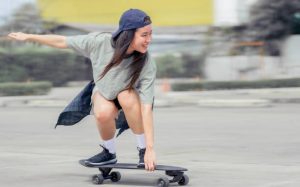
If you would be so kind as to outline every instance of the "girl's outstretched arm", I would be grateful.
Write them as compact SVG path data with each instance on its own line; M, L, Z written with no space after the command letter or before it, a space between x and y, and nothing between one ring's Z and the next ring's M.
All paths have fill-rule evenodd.
M28 34L20 32L16 32L18 33L10 33L8 36L9 38L20 41L31 41L46 45L56 48L64 49L67 48L66 39L66 37L65 36L57 35L44 35L32 34Z

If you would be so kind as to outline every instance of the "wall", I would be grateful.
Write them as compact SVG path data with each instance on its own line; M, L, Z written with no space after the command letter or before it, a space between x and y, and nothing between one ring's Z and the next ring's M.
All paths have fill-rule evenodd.
M161 0L142 1L136 0L110 0L112 1L104 0L65 0L61 1L55 0L38 0L38 4L42 11L43 18L51 19L62 22L72 23L70 22L85 23L112 24L117 24L121 13L130 8L138 8L147 12L151 17L155 26L175 26L180 25L184 26L189 25L209 25L213 23L213 0Z

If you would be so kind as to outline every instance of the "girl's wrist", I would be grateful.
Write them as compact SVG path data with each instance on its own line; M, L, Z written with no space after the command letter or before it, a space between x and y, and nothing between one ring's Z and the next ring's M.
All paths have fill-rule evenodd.
M32 34L26 34L25 37L25 41L30 41L28 40L32 39Z
M153 145L147 145L146 148L146 150L153 150Z

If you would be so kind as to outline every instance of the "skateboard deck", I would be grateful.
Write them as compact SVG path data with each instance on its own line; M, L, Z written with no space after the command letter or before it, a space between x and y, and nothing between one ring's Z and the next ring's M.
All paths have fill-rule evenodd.
M98 168L100 170L101 174L94 175L92 178L92 182L95 184L102 184L105 180L109 179L113 182L117 182L121 179L121 175L120 172L116 171L110 172L114 169L130 169L145 170L145 166L138 166L137 164L129 163L122 163L110 164L98 166L89 165L87 164L83 161L79 161L80 164L86 167L94 168ZM157 181L157 186L164 187L170 186L169 185L169 183L173 183L177 182L180 185L187 185L189 181L189 180L188 176L183 173L188 170L185 168L175 166L161 165L155 165L155 170L161 171L165 171L165 175L172 177L170 181L167 177L159 178Z

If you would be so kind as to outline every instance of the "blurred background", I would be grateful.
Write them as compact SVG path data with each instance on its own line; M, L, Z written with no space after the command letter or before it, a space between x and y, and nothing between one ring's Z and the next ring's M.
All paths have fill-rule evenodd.
M68 50L56 50L30 42L22 43L9 40L6 35L11 32L20 32L42 34L77 35L93 32L112 32L117 29L119 18L122 12L129 8L138 8L146 11L152 17L154 29L153 42L150 48L151 54L155 57L158 68L157 83L162 91L179 91L274 87L296 87L300 85L300 57L298 51L300 40L300 0L289 1L285 0L247 0L243 1L231 0L222 1L218 0L192 0L138 1L130 0L126 1L82 0L65 0L61 1L45 0L0 0L0 95L45 94L50 91L51 87L74 85L74 83L91 79L91 66L89 60L75 54Z
M191 179L190 186L254 187L300 187L300 122L300 52L300 0L146 0L0 0L0 176L0 186L18 187L49 186L74 187L88 185L88 177L97 171L79 167L77 160L93 155L98 151L99 136L96 130L93 116L88 116L72 128L62 126L53 131L58 115L92 77L90 60L76 54L70 50L60 50L30 42L18 42L9 40L6 35L11 32L22 32L40 34L76 35L94 32L112 32L116 30L121 13L130 8L138 8L147 12L152 18L154 32L152 45L149 50L155 59L158 68L156 85L154 119L157 156L159 164L174 165L189 168L187 173ZM117 138L119 162L136 162L137 156L134 136L129 132ZM129 186L154 186L145 184L151 175L132 170L133 175L126 171L119 184Z

